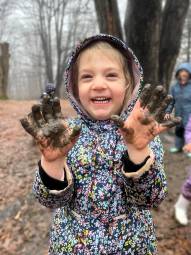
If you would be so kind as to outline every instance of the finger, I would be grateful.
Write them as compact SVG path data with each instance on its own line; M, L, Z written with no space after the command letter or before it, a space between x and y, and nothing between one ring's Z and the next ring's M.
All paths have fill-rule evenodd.
M133 135L134 134L134 130L131 128L124 127L124 122L120 116L116 115L112 115L111 118L114 122L120 129L121 132L123 136L125 136L126 139L130 139Z
M29 122L28 118L25 117L25 118L20 119L21 124L22 126L26 131L27 132L32 136L35 138L37 135L37 129L32 125L33 124Z
M124 121L123 120L120 116L116 115L112 115L111 118L111 120L115 121L113 122L118 126L116 127L122 128L124 125Z
M32 108L32 114L33 118L36 123L38 127L42 127L45 123L45 119L44 121L42 114L41 113L41 105L39 104L35 104L37 105L33 105Z
M151 84L146 84L144 87L140 96L141 107L145 108L145 107L147 104L150 98L152 93L152 89Z
M168 120L170 119L170 115L167 115L165 111L167 108L169 104L173 99L174 98L170 95L167 95L163 102L161 103L159 108L157 110L155 114L155 119L160 123L164 121L164 119Z
M161 103L164 99L166 95L166 91L164 87L161 85L160 85L155 88L153 93L150 99L148 105L147 103L147 107L150 113L154 113L160 105Z
M58 97L55 97L53 100L53 106L52 104L53 111L53 115L57 118L63 118L63 113L62 115L60 101Z
M53 99L55 95L56 89L55 85L54 84L49 82L46 86L46 93Z
M162 124L161 122L161 127L168 128L166 129L171 128L175 126L180 124L181 122L181 118L179 117L174 117L176 118L171 118L171 120L163 122Z
M81 127L79 126L75 126L72 131L71 135L70 136L70 140L72 141L76 139L76 137L78 137L79 136L81 131Z
M50 99L49 95L48 95L44 93L42 97L42 104L41 109L42 107L42 114L44 118L47 122L50 122L54 120L53 113L52 103Z

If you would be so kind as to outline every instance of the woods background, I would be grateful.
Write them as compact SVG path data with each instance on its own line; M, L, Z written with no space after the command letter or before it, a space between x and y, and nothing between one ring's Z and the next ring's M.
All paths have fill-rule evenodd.
M155 86L161 82L167 89L174 81L174 71L177 65L183 62L190 62L191 28L191 12L189 0L42 0L0 0L0 99L17 99L15 100L0 100L0 116L1 120L0 133L0 255L47 255L49 234L50 218L51 212L37 202L32 195L32 185L36 167L40 157L40 153L31 138L21 126L19 120L29 112L32 106L39 98L47 81L56 83L57 92L63 99L65 95L63 80L64 71L69 54L74 46L81 40L88 36L101 32L116 35L126 41L138 57L143 67L145 82L150 82ZM158 243L159 255L190 255L191 239L191 231L190 224L186 227L180 227L174 219L172 212L182 185L188 174L187 169L191 161L183 153L175 154L169 154L169 148L174 144L174 138L169 132L161 136L165 152L164 163L167 175L169 195L157 210L152 210ZM66 100L60 100L66 116L74 116L74 111ZM191 219L191 210L189 210L189 219Z
M88 36L101 32L115 35L123 39L136 54L143 67L145 83L152 83L153 85L162 84L168 89L170 85L175 66L181 62L190 61L191 29L191 12L189 6L189 0L119 0L80 0L0 0L0 40L1 44L0 49L0 98L23 99L34 99L38 98L44 88L47 81L56 83L57 95L64 97L65 95L63 83L63 78L67 60L69 54L76 43Z

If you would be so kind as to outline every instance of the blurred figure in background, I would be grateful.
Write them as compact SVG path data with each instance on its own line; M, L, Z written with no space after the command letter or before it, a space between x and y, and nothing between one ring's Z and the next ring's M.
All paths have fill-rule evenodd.
M191 166L189 167L190 171L190 175L189 176L184 183L182 187L181 192L175 205L175 217L178 222L182 225L187 225L188 223L188 218L187 213L188 209L191 199ZM185 129L185 145L183 148L183 150L187 153L191 153L191 114Z
M180 125L176 126L175 131L175 147L170 148L170 152L172 153L181 152L184 145L184 133L185 127L188 121L189 116L191 113L191 64L189 63L183 63L177 68L175 76L177 81L176 82L170 89L170 93L173 97L173 99L166 111L165 119L167 120L170 119L171 111L172 113L173 108L175 108L175 116L178 116L182 118L182 121ZM188 153L188 156L191 157L191 153Z
M46 92L42 93L41 98L42 99L45 94L49 95L51 98L54 98L56 90L56 88L54 84L49 82L47 82L45 86L45 91Z

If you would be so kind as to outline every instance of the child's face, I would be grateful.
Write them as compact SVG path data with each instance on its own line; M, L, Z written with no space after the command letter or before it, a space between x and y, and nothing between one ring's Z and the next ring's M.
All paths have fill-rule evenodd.
M78 88L79 98L81 103L85 110L89 113L92 118L99 120L105 120L110 118L114 114L119 114L122 108L126 92L127 84L123 70L123 67L120 58L117 54L113 54L110 50L90 49L83 52L80 57L78 68Z
M189 80L189 76L190 76L188 72L184 70L180 71L178 75L178 79L181 85L185 85L188 81Z

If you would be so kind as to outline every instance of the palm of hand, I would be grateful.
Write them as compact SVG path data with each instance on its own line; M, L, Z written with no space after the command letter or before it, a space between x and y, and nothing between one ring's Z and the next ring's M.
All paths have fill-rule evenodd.
M121 120L119 116L114 115L112 118L120 128L120 131L123 137L126 144L133 144L136 149L140 150L146 147L149 143L155 136L168 129L180 123L180 118L172 118L166 121L164 119L165 114L165 110L172 99L172 97L166 94L165 89L161 86L157 86L153 92L150 85L145 85L145 86L140 97L137 101L132 111L126 121Z
M73 129L69 129L65 120L61 112L60 100L56 97L52 99L46 94L44 94L42 100L42 104L37 104L32 106L32 112L28 114L28 116L20 120L23 127L29 134L33 136L37 143L46 160L51 161L59 158L66 155L68 152L74 145L78 137L80 132L80 128L76 127Z

